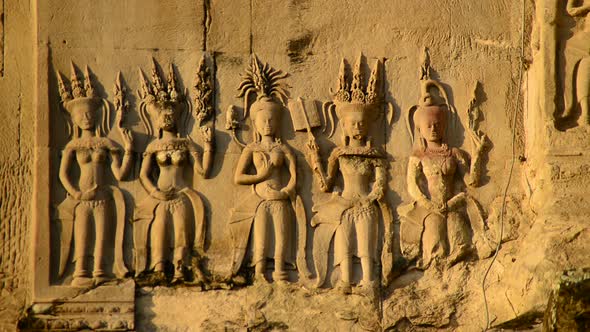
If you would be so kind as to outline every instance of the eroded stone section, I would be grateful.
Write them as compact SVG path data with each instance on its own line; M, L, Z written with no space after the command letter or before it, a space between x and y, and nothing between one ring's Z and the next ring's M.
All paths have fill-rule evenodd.
M381 331L378 307L367 296L357 295L347 296L345 302L340 294L326 289L307 289L295 283L279 285L263 283L231 291L218 290L201 292L196 288L175 288L159 287L138 289L137 304L137 331L155 331L159 330L178 331L192 330L203 331L300 331L306 330L329 331ZM199 308L198 312L187 310L179 310L175 308L193 306Z
M371 290L378 285L375 271L380 259L378 252L380 246L378 233L380 221L380 209L385 223L391 223L391 210L384 199L387 183L387 172L388 166L385 151L380 147L374 147L369 134L379 135L370 126L379 119L383 120L383 103L381 62L377 59L367 85L365 85L361 54L351 74L343 58L338 77L338 89L333 97L333 102L325 105L329 112L336 111L342 133L342 141L330 154L326 169L321 161L319 147L312 135L307 144L311 167L322 191L334 193L328 201L316 203L313 209L315 213L310 224L315 227L313 245L314 264L317 276L316 287L324 286L329 268L328 263L330 244L334 242L334 266L340 266L340 280L336 286L344 293L349 295L352 291L353 256L361 259L362 279L357 287ZM342 176L343 186L341 193L335 189L336 178Z
M26 331L74 331L89 330L112 331L135 331L134 317L135 309L134 295L135 291L135 281L129 280L114 282L92 289L86 289L66 300L41 303L35 303L26 313L22 314L18 323L19 330ZM120 299L128 299L123 301Z
M202 60L195 87L198 92L194 115L204 143L202 157L188 130L191 113L186 95L178 90L174 66L170 63L166 84L160 74L156 62L152 58L151 82L140 72L141 87L139 111L146 130L151 139L144 152L139 179L148 196L137 202L134 217L135 273L138 277L144 272L154 272L152 281L157 283L169 280L172 273L172 282L197 281L203 276L198 266L190 267L191 257L197 257L203 253L206 227L205 208L201 197L184 178L186 170L191 168L195 176L207 176L213 162L214 128L211 123L204 123L211 115L210 95L212 87L207 69Z

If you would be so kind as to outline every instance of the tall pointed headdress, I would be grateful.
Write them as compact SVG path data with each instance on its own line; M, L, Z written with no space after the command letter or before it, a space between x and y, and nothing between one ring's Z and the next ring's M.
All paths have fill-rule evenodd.
M244 111L242 120L246 118L249 112L249 98L252 93L256 94L256 101L260 100L264 98L274 100L284 105L288 94L286 88L288 87L281 81L290 75L280 70L276 70L266 63L261 63L255 54L252 54L250 66L242 76L242 81L238 88L239 93L238 97L244 97Z
M435 108L445 112L446 122L448 126L447 130L453 130L456 112L450 102L446 91L441 83L431 78L430 56L427 48L423 49L422 64L420 70L420 97L417 105L412 106L408 111L406 118L406 124L408 132L413 143L420 143L415 137L419 137L417 123L418 118L426 112Z
M333 101L329 102L325 102L322 106L322 111L326 124L323 131L327 131L328 123L331 128L327 136L332 137L335 131L334 120L333 116L334 112L340 117L346 112L351 111L362 112L369 120L373 120L384 114L384 108L382 107L385 101L383 92L382 65L381 60L377 59L372 70L366 86L362 66L364 57L361 53L357 59L352 73L350 73L346 59L342 59L339 69L337 83L338 89L334 92L331 88L330 91L333 97ZM358 105L354 107L349 107L346 105ZM391 115L393 115L393 109L391 109Z
M96 125L97 135L101 136L105 135L110 128L110 108L106 100L98 96L92 83L91 74L88 66L85 66L83 81L79 77L75 65L71 61L70 66L71 70L70 87L67 86L62 75L58 70L56 74L58 82L58 87L62 106L70 114L77 108L83 106L97 112L102 109L104 110L100 127ZM78 128L74 125L74 135L78 136ZM70 132L71 135L71 128L69 128Z
M363 55L359 54L352 73L352 78L350 78L350 74L347 70L347 61L343 58L339 69L338 80L338 89L335 93L331 90L334 102L336 105L349 103L350 104L376 105L382 103L384 99L382 93L382 75L381 71L382 64L379 59L376 60L369 79L365 87L364 76L362 68L363 59Z
M187 104L185 94L179 91L177 87L177 80L173 65L169 62L168 70L167 83L164 83L163 77L161 76L154 58L152 58L151 75L151 83L146 77L142 70L139 69L140 82L141 86L138 92L140 99L140 117L149 136L153 135L153 129L152 124L147 120L151 112L153 117L157 114L153 114L165 109L170 109L174 112L182 112L187 109L179 106L183 104ZM185 118L183 122L188 122Z

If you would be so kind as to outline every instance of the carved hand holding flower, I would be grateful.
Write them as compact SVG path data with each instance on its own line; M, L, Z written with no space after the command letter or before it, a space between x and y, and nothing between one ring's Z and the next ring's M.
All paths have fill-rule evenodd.
M314 139L309 139L306 145L306 146L308 150L308 154L313 163L319 162L319 147L315 141Z
M489 140L487 136L480 130L474 130L470 128L467 131L468 135L469 135L473 145L474 153L473 152L474 157L478 156L487 148L489 144Z

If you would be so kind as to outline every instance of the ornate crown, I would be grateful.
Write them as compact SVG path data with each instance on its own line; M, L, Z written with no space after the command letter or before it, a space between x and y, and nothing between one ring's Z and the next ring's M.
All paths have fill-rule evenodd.
M62 104L67 111L71 113L78 105L86 104L97 108L101 106L103 101L102 98L98 97L92 83L88 66L85 67L84 76L84 81L82 82L79 78L73 62L71 62L71 89L65 84L64 79L61 73L57 71L58 86Z
M183 100L184 96L177 90L177 82L172 63L169 63L169 71L167 79L167 84L163 84L163 79L160 75L154 58L152 58L151 76L152 84L150 84L143 71L139 69L141 89L138 92L142 102L148 104L152 104L156 103L160 105L175 104Z
M255 54L253 54L251 60L250 66L242 76L242 81L238 88L239 93L238 97L244 97L244 119L246 116L248 107L249 97L250 93L255 93L258 101L263 98L273 98L284 104L288 94L285 89L287 86L280 81L284 79L290 74L272 68L266 63L261 63Z
M384 99L381 90L381 60L376 61L365 89L364 84L364 77L362 69L362 61L363 55L360 54L354 67L351 80L350 75L347 69L347 62L343 57L340 67L338 77L338 89L335 93L331 90L333 95L334 103L339 104L345 103L360 104L364 104L369 105L382 103Z

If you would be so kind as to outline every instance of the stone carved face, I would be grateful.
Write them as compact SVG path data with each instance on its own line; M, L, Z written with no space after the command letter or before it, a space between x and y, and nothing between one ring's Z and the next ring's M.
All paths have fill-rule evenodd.
M255 127L258 133L262 136L274 136L278 130L279 126L279 116L282 106L274 101L256 101L252 106L251 111L253 115L253 119Z
M90 130L94 129L96 120L96 108L90 103L79 103L72 109L72 119L76 126L77 126L83 130Z
M345 136L350 137L356 139L362 139L367 137L368 133L369 126L368 115L371 110L368 105L356 104L349 104L341 106L341 113L342 125L343 131Z
M417 112L420 112L417 123L417 126L421 135L426 141L431 142L435 142L440 143L443 139L445 134L446 128L446 116L444 107L438 106L427 106L422 108Z
M173 130L176 128L176 112L173 110L171 106L165 106L158 110L157 125L160 129L168 131Z

